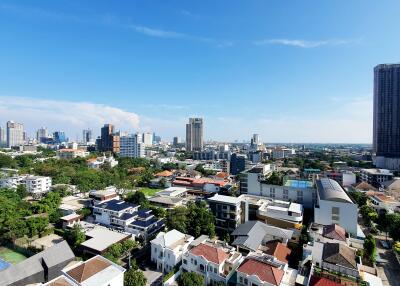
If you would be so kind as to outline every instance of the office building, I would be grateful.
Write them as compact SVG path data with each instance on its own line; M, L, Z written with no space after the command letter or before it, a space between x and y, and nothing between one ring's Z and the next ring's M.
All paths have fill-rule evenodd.
M174 137L173 140L173 147L178 147L181 143L181 139L178 137Z
M375 67L374 72L374 92L373 115L373 150L375 154L375 165L379 168L396 169L400 169L400 64L382 64Z
M125 136L120 137L120 156L123 157L137 158L141 158L145 157L145 145L146 144L142 143L142 138L141 134L136 133L138 134L133 134Z
M245 170L246 166L246 156L235 153L233 153L230 158L230 173L233 175L237 175Z
M105 152L110 151L108 152L119 153L120 151L120 136L114 132L114 126L111 124L105 124L101 129L101 135L96 141L97 149L100 151Z
M143 133L142 138L142 142L145 146L146 147L151 147L153 144L153 134L148 132L144 132L146 133Z
M203 149L203 119L201 118L190 118L188 124L186 124L186 151L202 151Z
M46 127L41 127L41 128L37 130L36 134L36 138L37 142L42 143L49 137L48 130Z
M63 143L68 141L68 137L67 139L64 131L55 131L53 134L54 143L58 144Z
M24 128L23 124L17 123L12 121L8 121L7 124L6 135L7 133L7 147L11 148L11 147L15 146L19 146L24 144Z
M87 143L93 142L93 134L91 129L84 129L82 133L82 140L83 138L82 142L86 144L89 144Z

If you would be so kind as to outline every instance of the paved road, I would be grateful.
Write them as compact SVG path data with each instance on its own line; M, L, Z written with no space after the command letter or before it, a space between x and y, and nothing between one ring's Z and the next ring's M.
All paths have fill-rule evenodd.
M384 286L400 286L400 267L393 251L394 250L388 250L383 248L379 241L381 239L385 240L385 236L376 236L377 252L381 259L385 260L386 262L381 264L377 264L376 269L377 267L378 275L382 280Z

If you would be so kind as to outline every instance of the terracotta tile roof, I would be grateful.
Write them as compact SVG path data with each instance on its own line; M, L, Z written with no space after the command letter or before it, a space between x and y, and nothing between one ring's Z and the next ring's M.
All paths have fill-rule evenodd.
M280 285L282 279L284 275L284 271L271 265L252 259L247 259L239 266L238 271L244 273L248 275L255 275L261 280L270 284L275 285Z
M70 283L66 278L61 276L62 277L60 277L48 284L46 285L49 286L69 286L74 285Z
M202 256L209 261L210 261L216 264L220 264L227 259L229 255L225 251L220 248L215 247L202 243L190 250L191 253L198 256Z
M276 257L279 261L283 262L288 263L288 259L291 252L291 251L287 246L282 243L278 241L274 241L266 244L265 247L267 248L267 252L266 250L265 253Z
M367 191L371 190L376 191L377 189L371 185L364 181L360 183L355 186L355 189Z
M87 261L68 271L67 270L67 274L71 276L73 279L79 282L82 282L105 269L110 266L111 266L111 263L97 257Z
M166 170L163 171L155 174L156 177L169 177L173 175L173 172Z
M225 172L220 172L216 173L215 177L220 178L225 178L229 177L229 174Z
M342 241L346 241L346 233L345 229L340 226L336 224L331 224L333 225L324 226L323 229L323 236L328 238L337 240Z
M327 279L327 278L312 276L310 282L309 286L341 286L343 285L336 282Z

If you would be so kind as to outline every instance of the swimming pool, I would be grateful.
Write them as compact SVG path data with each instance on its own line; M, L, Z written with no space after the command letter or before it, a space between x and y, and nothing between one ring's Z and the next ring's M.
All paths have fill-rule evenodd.
M9 267L11 264L4 260L0 258L0 271L5 269Z

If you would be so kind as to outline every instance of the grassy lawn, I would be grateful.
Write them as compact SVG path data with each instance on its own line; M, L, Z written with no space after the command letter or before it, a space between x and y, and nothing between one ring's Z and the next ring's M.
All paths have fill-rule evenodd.
M0 258L12 264L16 264L26 259L27 258L23 255L11 249L4 247L0 247Z
M152 188L140 188L139 190L143 192L146 196L153 196L162 189Z

